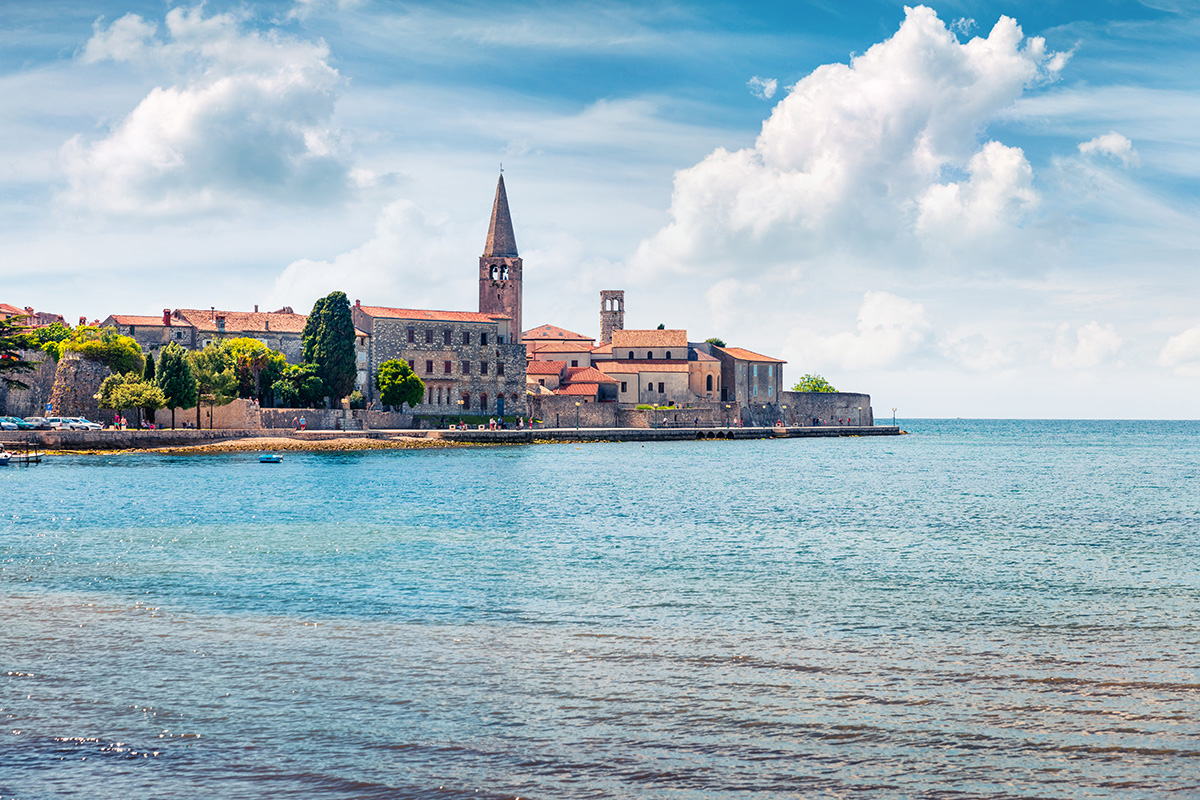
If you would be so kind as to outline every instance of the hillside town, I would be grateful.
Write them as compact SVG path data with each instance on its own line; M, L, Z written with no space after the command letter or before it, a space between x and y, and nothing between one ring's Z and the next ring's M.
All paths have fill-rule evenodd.
M782 359L715 339L694 342L685 329L626 329L624 290L600 291L597 337L547 323L524 329L523 262L518 250L503 174L498 179L483 252L478 261L479 308L472 310L413 309L374 304L387 299L354 300L350 310L354 331L354 409L349 398L324 404L335 414L308 413L317 425L443 427L465 418L484 418L499 426L535 420L546 426L600 427L786 425L873 425L869 395L785 390ZM101 319L78 318L78 325L106 329L133 340L151 360L171 344L195 353L217 342L251 339L280 354L289 366L304 362L307 316L290 307L261 311L257 305L250 312L210 308L167 308L156 314L113 313ZM73 367L45 359L23 389L0 389L0 416L106 416L96 392L110 370ZM277 406L278 396L263 392L234 409L210 407L201 417L201 402L194 403L196 425L284 427L297 415ZM382 364L402 359L420 380L424 390L401 408L385 411L378 378ZM61 315L0 303L0 319L17 319L27 330L68 325ZM175 420L168 410L162 410L156 422Z

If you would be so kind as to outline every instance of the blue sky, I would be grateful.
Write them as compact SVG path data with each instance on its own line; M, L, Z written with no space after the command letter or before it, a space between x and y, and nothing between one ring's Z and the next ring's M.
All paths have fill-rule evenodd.
M526 276L525 327L550 322L595 335L599 289L625 288L629 327L664 324L786 358L788 379L819 371L843 389L871 392L878 413L897 405L902 416L1195 417L1200 375L1200 308L1196 303L1200 2L954 2L907 8L894 2L690 3L386 3L369 0L313 0L306 2L19 2L0 5L0 301L92 319L113 313L154 314L168 307L306 307L333 288L378 305L473 308L475 271L499 164L503 164Z

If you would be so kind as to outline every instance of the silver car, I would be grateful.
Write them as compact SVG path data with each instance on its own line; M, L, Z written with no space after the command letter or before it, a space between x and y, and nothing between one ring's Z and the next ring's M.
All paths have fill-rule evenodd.
M64 424L64 427L68 427L73 430L102 430L103 426L98 423L92 422L84 418L78 417L74 418L68 418L70 424Z

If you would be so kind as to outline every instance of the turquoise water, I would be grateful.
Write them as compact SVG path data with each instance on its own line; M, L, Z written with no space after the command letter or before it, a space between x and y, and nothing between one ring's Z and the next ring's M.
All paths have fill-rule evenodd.
M66 457L0 474L0 798L427 798L1122 797L1200 796L1200 423L912 421L913 436L854 439L560 445L347 454L288 454L281 465L259 465L255 455Z

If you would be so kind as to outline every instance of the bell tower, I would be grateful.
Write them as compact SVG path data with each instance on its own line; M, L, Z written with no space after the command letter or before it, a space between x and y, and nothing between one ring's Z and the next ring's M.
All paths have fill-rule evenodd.
M502 173L499 178L484 252L479 261L479 312L505 315L511 318L511 340L518 344L522 339L522 260L518 254Z
M602 344L610 344L612 339L612 331L624 329L624 290L604 290L599 293L601 297L600 330L600 340Z

